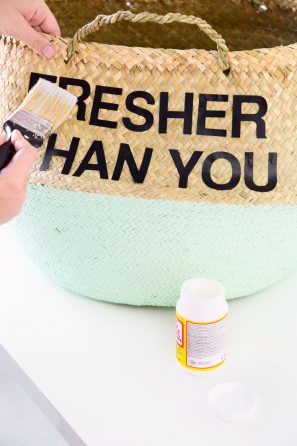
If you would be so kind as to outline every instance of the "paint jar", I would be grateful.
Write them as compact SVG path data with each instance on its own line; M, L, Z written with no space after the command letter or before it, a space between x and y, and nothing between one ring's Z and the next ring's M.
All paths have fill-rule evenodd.
M226 355L228 306L225 296L225 291L224 287L220 282L206 278L192 278L183 283L181 290L181 294L176 306L176 354L178 362L185 370L195 373L204 373L216 369L225 363Z

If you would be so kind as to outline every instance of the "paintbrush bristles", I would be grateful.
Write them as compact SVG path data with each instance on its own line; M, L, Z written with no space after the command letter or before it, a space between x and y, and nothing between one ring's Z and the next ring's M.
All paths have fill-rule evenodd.
M53 124L53 130L57 129L67 118L69 116L77 102L77 97L67 91L48 81L43 79L39 79L35 86L30 91L25 99L19 109L24 110L37 116Z

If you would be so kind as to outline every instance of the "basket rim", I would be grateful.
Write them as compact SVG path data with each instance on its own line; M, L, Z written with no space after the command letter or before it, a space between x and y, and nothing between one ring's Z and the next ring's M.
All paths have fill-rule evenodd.
M77 48L82 50L75 57L81 56L77 60L93 63L95 62L108 67L114 67L119 69L125 67L130 69L136 67L140 69L146 68L151 70L164 71L173 71L178 67L203 67L207 69L216 67L223 73L218 67L217 62L217 50L211 50L191 48L187 49L161 48L154 48L148 47L119 45L96 42L79 42ZM231 67L240 67L240 71L247 71L262 72L264 67L266 72L275 72L276 67L288 67L290 72L297 70L297 42L286 45L281 45L274 47L231 51L228 53L230 58ZM44 33L54 45L58 45L58 53L56 57L63 57L65 62L67 58L66 51L71 38L51 35ZM25 43L14 37L3 34L0 34L0 44L5 45L14 46L22 51L31 52L36 57L41 58L28 47ZM121 53L121 49L134 56L134 62L127 64L126 60ZM158 62L154 62L148 63L143 56L159 56ZM248 58L250 63L241 63ZM174 55L174 64L172 61Z
M171 48L164 48L160 47L156 48L152 47L132 46L105 43L93 41L91 42L78 42L78 46L87 46L92 45L99 46L103 46L111 48L122 48L131 49L148 50L151 52L156 52L160 51L165 52L172 52L185 53L189 51L199 51L211 53L217 50L209 50L201 48L189 48L185 49ZM235 50L229 52L229 54L247 53L258 52L266 52L270 50L276 50L297 49L297 41L286 45L280 45L273 47L259 47L251 49ZM57 40L68 45L72 38L73 37L63 36L65 37L44 33L40 33L46 36L51 38L49 39L53 41ZM0 41L6 40L5 44L6 43L18 43L27 46L20 40L12 36L4 34L0 34Z
M164 48L160 47L156 48L152 47L132 46L112 44L93 41L91 42L78 42L78 45L92 45L99 46L103 45L107 47L114 48L124 48L144 50L148 50L151 52L157 51L156 52L160 51L165 52L172 52L185 53L191 51L199 51L211 53L216 52L216 49L210 50L199 48L189 48L185 49L171 48ZM247 50L237 50L229 51L228 54L246 53L257 52L267 52L267 50L272 50L297 49L297 41L291 43L287 45L280 45L273 47L260 47ZM50 36L56 38L68 45L72 38L70 37ZM292 46L296 46L296 48L292 48Z

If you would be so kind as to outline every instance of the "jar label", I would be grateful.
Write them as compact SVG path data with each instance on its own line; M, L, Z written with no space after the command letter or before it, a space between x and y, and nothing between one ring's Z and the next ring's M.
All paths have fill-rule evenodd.
M199 322L187 320L177 313L176 316L176 355L178 360L181 365L189 369L196 370L209 370L218 367L224 363L226 355L226 350L227 314L218 320L207 322Z

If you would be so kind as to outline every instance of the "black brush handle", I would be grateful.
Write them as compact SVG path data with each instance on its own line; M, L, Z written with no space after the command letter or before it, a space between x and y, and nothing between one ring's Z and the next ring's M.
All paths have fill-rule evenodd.
M0 171L8 165L11 161L16 153L16 151L13 144L12 143L10 137L5 143L0 146Z

